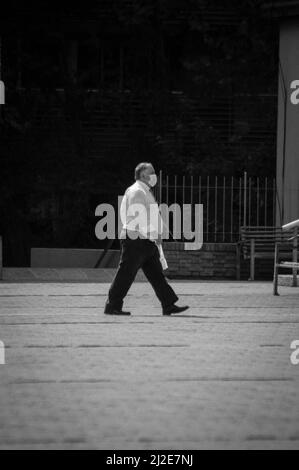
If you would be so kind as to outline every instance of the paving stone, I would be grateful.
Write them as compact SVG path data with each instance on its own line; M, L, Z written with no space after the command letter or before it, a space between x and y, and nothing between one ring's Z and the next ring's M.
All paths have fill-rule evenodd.
M0 283L0 339L6 345L6 365L0 366L0 449L272 449L299 449L299 366L290 365L291 342L299 338L298 289L280 287L281 297L272 296L272 283L220 282L193 282L172 282L181 302L192 306L185 314L163 318L160 306L149 285L141 282L132 286L124 306L133 312L130 318L110 318L102 313L109 287L108 283L98 282Z

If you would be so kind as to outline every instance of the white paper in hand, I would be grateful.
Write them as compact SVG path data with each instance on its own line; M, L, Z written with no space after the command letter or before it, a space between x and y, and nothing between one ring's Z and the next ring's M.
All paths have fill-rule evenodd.
M162 245L159 245L159 246L160 260L163 270L167 270L168 269L168 265L163 251Z

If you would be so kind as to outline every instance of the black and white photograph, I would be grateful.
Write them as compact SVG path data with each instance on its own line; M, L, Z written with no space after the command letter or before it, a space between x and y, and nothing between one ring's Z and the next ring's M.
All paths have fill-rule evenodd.
M80 3L63 0L10 0L0 4L0 450L99 450L99 463L105 468L200 467L199 450L299 450L299 0L86 0Z

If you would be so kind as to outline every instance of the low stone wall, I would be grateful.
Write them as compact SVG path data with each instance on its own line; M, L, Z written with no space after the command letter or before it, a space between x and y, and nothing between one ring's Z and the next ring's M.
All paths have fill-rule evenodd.
M293 287L293 276L291 275L279 275L279 279L278 277L279 283L278 281L279 286L292 287ZM299 276L297 276L297 287L299 287Z
M229 244L217 243L205 243L200 251L184 251L184 243L165 243L164 246L165 255L167 259L169 267L168 277L175 279L178 278L188 278L210 280L208 279L224 280L237 279L237 252L235 243ZM256 259L255 280L273 280L274 259ZM250 276L250 262L241 256L240 274L241 280L248 280Z
M28 283L39 282L48 282L59 283L72 282L103 283L111 283L117 270L112 268L107 269L103 268L97 269L69 268L62 269L58 268L57 269L49 268L3 268L2 273L2 279L0 276L0 282L7 282L20 283L24 282ZM146 282L146 278L141 270L136 277L135 282Z
M184 243L174 242L165 242L163 246L169 267L167 274L168 277L174 279L200 279L207 280L211 279L228 280L237 280L237 259L236 244L210 243L205 243L200 251L184 251ZM73 249L52 249L32 248L31 268L78 268L85 269L94 267L103 250ZM269 280L273 279L273 274L274 260L270 259L256 259L256 280ZM119 260L119 250L109 250L101 267L104 268L117 268ZM241 280L248 280L250 275L250 261L241 259Z
M204 244L200 251L184 251L184 243L168 243L163 246L169 267L169 277L176 278L190 278L213 279L236 279L237 273L237 265L236 244L214 244L210 243Z

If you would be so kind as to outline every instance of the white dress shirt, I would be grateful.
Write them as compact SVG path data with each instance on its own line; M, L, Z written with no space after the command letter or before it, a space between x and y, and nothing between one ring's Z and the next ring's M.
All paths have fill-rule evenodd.
M154 242L163 234L163 222L158 205L148 186L144 183L138 180L132 185L126 191L121 204L120 212L123 229L121 236L122 239L125 235L124 231L135 232L141 238L149 239Z

